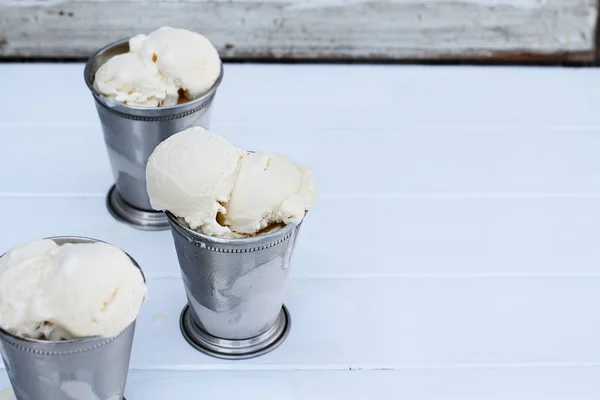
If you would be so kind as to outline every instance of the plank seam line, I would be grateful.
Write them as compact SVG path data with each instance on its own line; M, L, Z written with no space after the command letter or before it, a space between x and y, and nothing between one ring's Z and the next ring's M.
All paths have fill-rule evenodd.
M216 131L227 129L239 129L243 128L246 131L259 131L264 133L265 130L292 129L305 130L307 126L319 131L334 131L338 130L362 132L367 131L396 132L400 129L431 130L442 130L447 131L448 129L477 130L485 129L495 131L493 132L501 131L505 133L506 130L527 131L534 129L543 129L553 131L564 131L571 134L574 130L596 132L600 127L600 125L567 125L559 124L555 125L533 124L520 124L516 125L508 124L495 124L492 128L487 124L470 124L454 123L450 122L445 124L404 124L386 126L358 125L347 126L343 125L324 125L320 124L314 125L283 124L263 125L255 127L241 124L227 124L219 125L218 122L213 124L213 129ZM48 122L0 122L0 128L38 128L42 127L51 128L102 128L98 122ZM39 135L47 133L45 132L38 132Z
M309 280L367 280L390 279L429 279L433 280L438 279L502 279L600 279L600 272L513 272L491 272L489 273L356 273L350 274L346 273L336 274L312 274L292 275L292 281ZM180 274L173 274L155 275L147 274L148 281L179 281L182 279Z
M132 365L131 371L158 371L165 372L170 371L189 372L212 371L216 372L223 371L241 371L245 372L260 371L383 371L450 370L513 369L546 369L569 368L600 368L600 362L485 362L487 363L455 363L389 364L309 364L305 365L283 364L247 364L243 365L217 364L212 365L206 364L160 365Z
M483 200L490 199L596 199L600 198L600 193L554 193L550 192L546 193L511 193L507 192L487 193L466 192L462 193L325 193L319 196L320 199L335 200L370 199L376 200L397 199L479 199ZM55 193L11 192L0 193L0 199L71 199L106 198L106 193L91 192L87 193L71 193L67 192Z

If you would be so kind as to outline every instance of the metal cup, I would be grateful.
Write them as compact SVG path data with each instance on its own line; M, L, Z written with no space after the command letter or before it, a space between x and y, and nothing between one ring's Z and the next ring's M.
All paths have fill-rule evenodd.
M258 356L272 350L282 342L289 331L290 319L286 309L282 306L290 271L290 262L301 225L290 224L267 234L250 238L236 239L217 238L204 235L186 227L172 214L167 212L191 312L186 306L181 319L182 331L188 342L201 351L214 356L224 358L246 358Z
M100 94L93 87L96 72L107 60L116 55L129 52L128 39L123 39L110 44L96 52L87 62L84 72L85 82L94 96L114 177L116 182L116 190L110 190L108 201L109 210L115 217L136 227L146 229L166 229L168 224L163 214L152 210L146 189L145 170L148 158L159 143L178 132L194 126L209 128L212 102L223 76L223 67L218 79L208 92L199 98L173 106L159 107L144 107L122 104Z
M49 341L24 338L13 335L0 328L0 351L17 400L64 400L79 399L102 400L122 400L127 377L135 327L135 320L122 332L113 338L93 337L60 341ZM51 237L57 244L72 243L89 243L98 242L97 240L78 237ZM138 264L132 259L133 263L139 268Z

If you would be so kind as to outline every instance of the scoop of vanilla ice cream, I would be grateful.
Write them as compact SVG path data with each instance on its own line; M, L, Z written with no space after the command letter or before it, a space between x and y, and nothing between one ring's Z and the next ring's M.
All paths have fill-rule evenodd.
M117 248L101 242L57 245L53 240L41 240L19 245L0 258L0 327L18 336L41 339L59 340L93 336L113 337L117 335L134 321L146 296L146 286L141 272L124 252Z
M51 259L53 252L59 247L52 240L42 240L19 245L0 257L0 326L11 333L26 337L38 338L42 336L42 325L45 321L32 318L31 313L38 314L42 311L36 310L35 294L41 290L43 273Z
M164 106L177 104L179 96L178 89L173 82L160 73L156 65L152 62L144 63L138 54L132 52L114 56L99 68L95 76L94 87L102 94L116 101L131 105L144 106Z
M146 286L141 272L123 251L106 243L97 242L93 243L63 244L52 259L43 281L44 294L41 298L43 302L42 307L50 311L48 321L66 330L76 337L83 337L99 335L112 337L118 334L134 321L146 296Z
M201 34L187 30L168 27L162 27L146 36L141 34L130 39L130 51L138 53L145 62L154 62L160 72L179 88L183 89L187 98L191 100L199 97L206 93L218 79L221 71L221 62L217 51L210 41Z
M197 126L173 135L161 143L150 156L146 171L147 190L152 207L157 210L166 210L185 220L189 227L207 235L236 238L251 236L268 227L280 223L298 223L303 219L305 212L315 204L318 190L314 177L308 169L291 161L282 155L270 153L248 153L235 147L222 137Z
M307 168L297 165L282 155L270 153L250 153L241 160L239 172L229 201L226 205L226 212L224 222L232 231L242 234L253 234L275 223L299 223L303 218L307 210L315 205L317 194L317 185L313 175Z
M229 200L237 174L240 160L247 153L230 144L227 140L200 127L192 127L169 137L157 146L149 158L146 169L147 190L152 207L157 210L167 210L179 217L183 218L192 229L196 229L208 235L219 236L229 234L230 230L217 222L217 214L227 212L224 206Z
M100 93L122 103L140 106L167 106L177 104L181 90L189 101L201 96L208 92L218 79L221 72L221 61L217 51L207 38L195 32L167 27L163 27L147 35L137 35L129 40L129 52L112 57L97 70L93 86Z

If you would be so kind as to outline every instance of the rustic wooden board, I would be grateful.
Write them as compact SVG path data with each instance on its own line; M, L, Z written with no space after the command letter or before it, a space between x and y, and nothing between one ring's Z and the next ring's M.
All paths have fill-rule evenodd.
M0 0L0 57L85 57L99 47L111 41L166 25L188 28L202 32L212 40L226 59L357 59L380 60L456 58L461 59L517 59L592 60L594 56L597 0L292 0L30 0Z

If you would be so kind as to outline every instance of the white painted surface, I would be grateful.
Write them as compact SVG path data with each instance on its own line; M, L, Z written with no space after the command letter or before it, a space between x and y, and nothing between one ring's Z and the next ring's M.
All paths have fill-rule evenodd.
M131 371L128 381L127 398L142 400L151 399L166 399L197 400L199 396L229 400L244 399L255 400L274 399L305 400L329 400L333 399L354 400L396 400L401 397L419 400L444 399L453 400L492 400L500 399L523 400L539 399L550 400L576 399L581 400L595 400L600 386L597 382L598 369L586 367L499 368L417 369L397 371L391 370L369 371L311 371L307 370L285 371L173 371L169 372ZM6 376L0 376L0 383L5 386L9 385Z
M6 96L0 99L0 209L3 213L0 252L19 242L51 235L86 235L120 245L141 263L149 280L150 296L140 316L127 391L128 400L195 399L199 396L229 399L488 399L547 400L596 399L600 389L600 318L595 310L600 301L600 160L597 156L599 120L594 106L600 99L597 91L590 90L600 79L600 72L592 69L440 68L413 67L226 65L226 80L219 94L213 128L241 146L282 152L310 165L321 183L322 197L305 222L294 260L293 277L286 300L294 321L290 337L278 350L259 359L236 362L221 361L198 354L188 346L179 333L178 315L186 301L169 232L141 232L114 221L103 207L111 176L92 99L83 83L80 64L26 65L0 65L0 85L9 93L57 93L52 101L34 95L21 102ZM6 376L0 373L0 387L9 386Z
M224 81L218 91L214 111L214 127L219 130L228 129L243 137L244 132L249 131L256 140L265 140L257 133L271 127L272 136L280 130L292 130L310 133L315 130L342 130L355 135L383 130L418 134L425 129L435 129L442 134L449 128L479 131L492 129L516 135L520 132L543 127L542 134L551 134L556 130L576 131L597 129L598 117L592 110L598 95L591 89L597 85L597 71L583 68L566 68L558 71L567 79L557 79L557 70L552 68L444 67L365 65L290 65L226 64ZM26 104L17 107L0 108L0 126L44 128L39 133L52 126L81 128L98 126L96 112L83 78L83 65L78 64L3 64L2 87L9 94L44 88L52 97L52 103L44 96L28 96ZM27 76L27 87L23 86L23 75Z
M0 5L0 55L15 56L86 56L108 42L166 25L186 27L206 34L215 44L223 56L236 58L383 59L422 58L504 58L519 55L553 56L558 59L592 59L598 2L594 0L394 0L248 0L232 2L227 0L188 0L184 1L154 0L135 1L127 0L1 0Z

